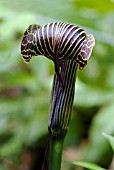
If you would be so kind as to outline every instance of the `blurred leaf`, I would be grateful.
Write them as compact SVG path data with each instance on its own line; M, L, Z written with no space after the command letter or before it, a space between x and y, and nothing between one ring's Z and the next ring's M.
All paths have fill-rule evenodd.
M102 88L102 90L98 87L90 86L84 83L77 79L76 85L75 96L74 100L74 104L77 104L79 106L87 106L85 107L99 106L110 101L114 98L114 96L112 92L112 91L103 90Z
M84 168L87 168L91 170L107 170L103 168L102 168L99 166L93 163L81 161L76 161L72 163L75 163L73 164L80 166Z
M114 152L114 137L105 133L102 134L108 139L108 140Z
M22 139L19 137L20 138L17 137L13 140L11 140L5 144L4 144L0 150L0 153L1 157L5 157L13 155L18 154L22 151L23 145Z
M113 119L114 107L113 103L109 104L108 104L102 108L101 109L93 119L93 121L90 128L89 135L89 142L88 149L86 153L85 159L88 161L93 162L105 167L108 167L112 159L113 155L112 149L111 148L108 142L103 136L102 134L103 132L112 135L114 134L114 126Z
M79 1L74 0L75 5L78 5L79 8L85 7L85 8L89 9L93 10L91 9L96 9L96 7L98 11L102 13L107 12L110 10L111 11L113 11L114 7L114 3L111 1L103 0L99 1L95 1L93 2L88 0L82 1L84 0L77 0ZM104 4L104 5L101 4L105 3Z

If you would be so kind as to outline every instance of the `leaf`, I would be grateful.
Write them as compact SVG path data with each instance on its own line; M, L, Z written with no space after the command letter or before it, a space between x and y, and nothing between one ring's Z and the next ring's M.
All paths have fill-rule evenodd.
M108 139L108 140L114 152L114 137L105 133L102 134Z
M96 88L93 86L89 86L86 84L85 84L78 79L77 78L76 87L75 93L74 104L75 104L79 106L84 106L89 107L98 106L102 105L102 104L107 102L112 99L114 95L113 95L112 91L106 91L102 90L98 87Z
M108 134L113 135L114 131L114 119L113 121L114 105L112 100L112 103L108 104L100 109L98 113L95 115L91 124L91 126L89 130L89 143L85 157L85 160L91 162L93 162L97 164L101 165L105 167L108 167L110 164L112 160L113 154L112 149L109 144L107 140L104 138L102 134L103 132Z
M87 168L91 170L107 170L93 163L88 162L84 161L76 161L72 163L75 163L73 164L80 166L84 168Z

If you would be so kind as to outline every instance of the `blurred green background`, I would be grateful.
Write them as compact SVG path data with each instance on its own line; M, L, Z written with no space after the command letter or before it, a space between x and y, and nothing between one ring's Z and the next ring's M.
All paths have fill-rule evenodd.
M101 0L97 1L83 0L15 0L0 0L0 170L40 170L43 163L46 147L48 151L48 114L50 103L51 90L54 72L53 63L42 56L36 57L27 65L22 60L20 52L20 46L23 33L30 24L37 24L41 25L56 21L63 21L72 23L81 26L86 32L94 35L96 42L91 58L89 59L88 66L81 71L79 69L77 73L76 90L72 114L69 130L65 140L63 155L62 170L83 170L80 168L72 165L72 161L84 159L109 169L114 169L113 160L113 153L111 148L107 141L102 134L104 132L111 135L114 135L114 0ZM45 170L47 169L47 160L45 160Z

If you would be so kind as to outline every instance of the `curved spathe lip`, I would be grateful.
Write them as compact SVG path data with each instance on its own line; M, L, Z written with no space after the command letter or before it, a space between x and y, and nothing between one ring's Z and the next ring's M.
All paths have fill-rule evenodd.
M24 62L29 63L31 59L31 56L23 55L22 56L22 57L24 61Z
M87 37L83 43L83 44L81 48L80 55L81 56L83 60L88 60L90 58L93 48L95 44L95 40L93 35L92 34L88 34L90 35L87 35Z

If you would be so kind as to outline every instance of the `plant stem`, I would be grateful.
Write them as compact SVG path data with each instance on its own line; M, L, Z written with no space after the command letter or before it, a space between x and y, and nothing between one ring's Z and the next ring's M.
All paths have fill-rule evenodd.
M53 140L53 138L51 138L50 141L50 152L49 157L50 161L49 159L50 164L49 165L49 170L60 170L61 168L61 163L62 155L63 141L65 140Z
M76 62L71 60L66 60L68 61L64 62L62 66L59 71L60 71L61 77L63 81L63 87L62 84L56 73L55 74L54 79L52 92L51 105L49 115L49 122L48 126L50 138L50 147L49 170L60 170L61 166L62 148L64 140L64 139L66 135L70 120L71 116L71 112L73 103L75 88L76 72L77 68L77 64Z

